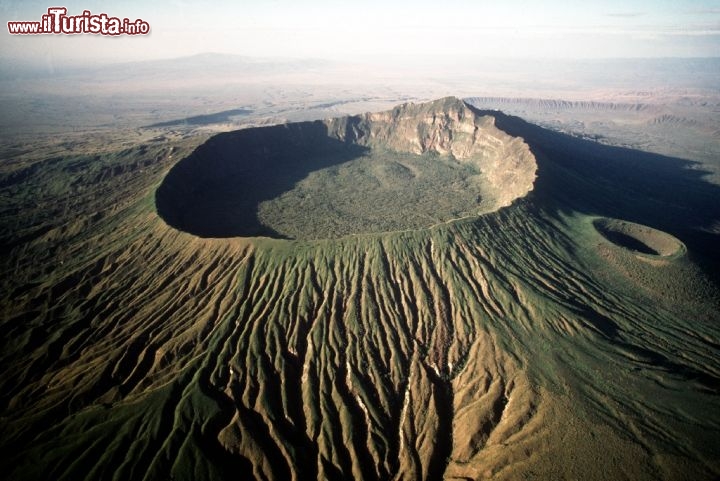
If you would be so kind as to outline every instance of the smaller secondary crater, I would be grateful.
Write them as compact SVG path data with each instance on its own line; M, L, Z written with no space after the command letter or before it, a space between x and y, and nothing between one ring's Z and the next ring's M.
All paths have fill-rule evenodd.
M642 255L667 258L678 256L685 252L686 248L682 242L668 233L643 225L616 219L600 218L593 222L595 229L606 239L616 245Z

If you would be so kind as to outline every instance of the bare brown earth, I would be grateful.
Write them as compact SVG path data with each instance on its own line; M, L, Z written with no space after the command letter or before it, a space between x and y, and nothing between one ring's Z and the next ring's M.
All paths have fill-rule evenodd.
M600 143L543 129L512 116L463 107L471 118L494 125L506 141L527 144L538 169L531 191L496 210L428 227L310 240L261 237L202 238L171 227L156 211L157 193L173 167L194 155L204 138L145 140L138 146L91 148L72 154L18 154L2 171L2 335L0 354L0 469L12 479L555 479L710 480L720 476L720 356L717 263L718 186L706 182L693 162ZM598 217L649 227L681 241L687 252L651 264L597 230ZM663 248L643 236L643 242L663 255ZM403 120L410 126L421 124L425 115ZM441 103L430 109L445 115L448 106ZM453 154L453 146L441 143L443 155Z

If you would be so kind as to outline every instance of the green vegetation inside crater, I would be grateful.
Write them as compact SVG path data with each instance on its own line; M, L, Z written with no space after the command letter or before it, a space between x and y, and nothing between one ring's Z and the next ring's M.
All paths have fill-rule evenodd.
M484 188L478 165L459 162L452 157L433 154L415 155L373 149L370 153L352 161L311 172L290 190L259 205L258 214L260 222L285 237L311 239L343 236L361 233L393 231L420 228L448 221L455 218L481 213L493 208L484 201Z

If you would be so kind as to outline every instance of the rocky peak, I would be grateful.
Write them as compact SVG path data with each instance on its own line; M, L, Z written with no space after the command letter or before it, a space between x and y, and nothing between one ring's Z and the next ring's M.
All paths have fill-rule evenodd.
M459 162L473 165L481 175L490 195L496 200L498 205L508 205L513 199L530 191L535 179L536 165L534 156L522 138L512 136L496 127L494 117L478 115L461 100L454 97L448 97L425 103L405 103L385 112L371 113L325 121L330 136L351 143L377 148L420 155L430 153L451 157Z
M493 117L478 117L466 104L456 97L447 97L427 103L406 103L384 112L366 114L327 121L328 127L332 134L347 141L370 146L380 145L393 150L418 154L432 152L442 155L451 155L460 161L476 154L478 137L487 137L490 130L495 131Z

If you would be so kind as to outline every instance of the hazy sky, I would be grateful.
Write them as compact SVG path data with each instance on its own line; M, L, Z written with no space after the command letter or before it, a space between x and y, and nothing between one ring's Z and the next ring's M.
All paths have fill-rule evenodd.
M232 53L255 56L346 58L382 55L471 55L495 57L539 57L558 58L720 56L720 0L617 0L595 1L559 0L528 1L496 0L425 0L403 1L379 0L286 0L217 2L180 0L163 2L136 1L108 2L89 0L55 2L0 0L0 13L4 30L0 48L0 56L47 62L120 61L175 57L205 52ZM94 35L64 36L14 36L7 33L6 21L21 20L38 21L48 8L57 4L66 6L70 14L79 15L83 10L131 19L141 18L151 25L151 34L147 36L113 38Z

